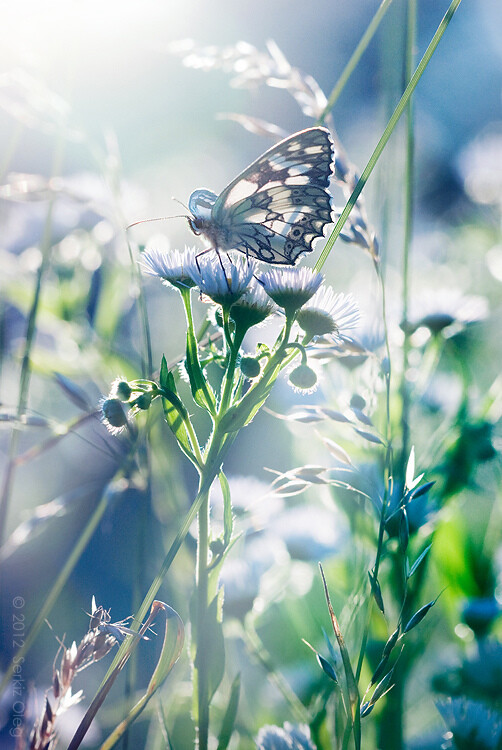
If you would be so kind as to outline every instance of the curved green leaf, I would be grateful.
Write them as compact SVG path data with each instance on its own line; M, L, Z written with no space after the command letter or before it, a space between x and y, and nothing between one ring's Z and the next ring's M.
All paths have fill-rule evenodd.
M165 357L163 355L161 363L159 383L163 392L162 401L164 416L168 425L175 436L181 449L194 464L198 464L193 451L193 447L186 424L190 425L190 419L188 413L180 399L177 393L175 381L173 374L168 369Z
M232 684L231 688L229 701L223 719L218 742L217 750L226 750L231 738L237 714L240 692L240 672L235 678Z
M152 605L152 610L162 613L165 619L165 627L164 640L160 656L147 688L146 692L131 710L126 718L118 725L101 746L100 750L111 750L120 739L131 724L141 713L151 698L165 680L179 657L184 643L184 627L183 622L177 612L167 604L155 600Z

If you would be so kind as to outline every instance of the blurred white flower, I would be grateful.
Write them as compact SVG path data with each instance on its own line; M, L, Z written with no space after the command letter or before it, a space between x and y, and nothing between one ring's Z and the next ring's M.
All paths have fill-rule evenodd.
M489 313L488 302L486 298L479 295L465 295L459 288L449 287L434 289L429 287L411 300L408 322L409 331L413 333L419 328L427 328L431 334L437 334L454 325L453 332L463 327L486 319Z
M456 748L470 748L478 750L498 750L502 737L502 716L491 711L480 702L458 698L436 703L439 711L449 730L448 737L453 739Z
M330 510L310 504L296 506L284 509L281 513L275 515L269 527L271 531L284 541L291 557L297 559L307 561L319 561L339 551L341 545L345 541L347 529L340 515L336 509Z
M307 725L296 725L286 722L283 728L272 725L268 725L261 728L256 739L256 744L259 750L315 750L315 747L311 739L310 730Z
M472 142L463 150L458 161L458 169L463 180L466 193L477 203L486 204L497 204L502 207L502 132L491 132L483 135Z

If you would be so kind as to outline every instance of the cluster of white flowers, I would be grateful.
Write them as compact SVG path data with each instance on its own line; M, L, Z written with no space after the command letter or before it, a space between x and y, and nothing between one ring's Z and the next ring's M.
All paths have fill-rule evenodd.
M197 255L194 248L187 249L182 253L178 251L167 253L154 250L146 250L142 256L142 264L148 274L155 275L178 289L196 287L214 302L224 307L232 308L237 315L255 312L256 324L279 308L289 317L294 317L309 339L319 336L328 336L339 342L359 323L359 311L352 295L336 293L331 286L325 284L323 275L306 267L275 268L267 271L260 271L256 262L243 257L232 260L216 253Z

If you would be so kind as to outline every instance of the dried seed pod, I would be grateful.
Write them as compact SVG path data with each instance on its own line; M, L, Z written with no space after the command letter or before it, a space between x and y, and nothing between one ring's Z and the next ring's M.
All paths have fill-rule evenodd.
M371 571L368 571L372 592L375 599L376 603L380 610L384 614L385 612L383 599L380 585L377 578L373 575Z
M327 676L337 684L338 681L335 670L329 661L317 652L316 657L319 664L322 669Z
M58 670L54 668L53 673L52 689L55 699L58 699L60 695L61 691L61 684Z
M403 633L406 633L418 625L427 614L428 612L436 602L438 598L436 598L419 609L410 619L404 628Z
M382 657L388 656L391 652L395 645L397 641L399 636L400 630L399 625L388 639L385 645L382 653Z

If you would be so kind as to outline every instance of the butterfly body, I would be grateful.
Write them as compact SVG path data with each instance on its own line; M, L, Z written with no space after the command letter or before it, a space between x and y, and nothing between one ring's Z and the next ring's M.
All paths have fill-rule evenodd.
M195 190L190 197L188 222L193 232L206 238L216 251L238 250L250 257L273 264L293 265L302 253L312 251L313 240L322 236L326 225L331 222L331 197L328 190L333 154L333 145L328 131L324 128L314 127L294 134L272 147L235 178L219 195L204 189Z

